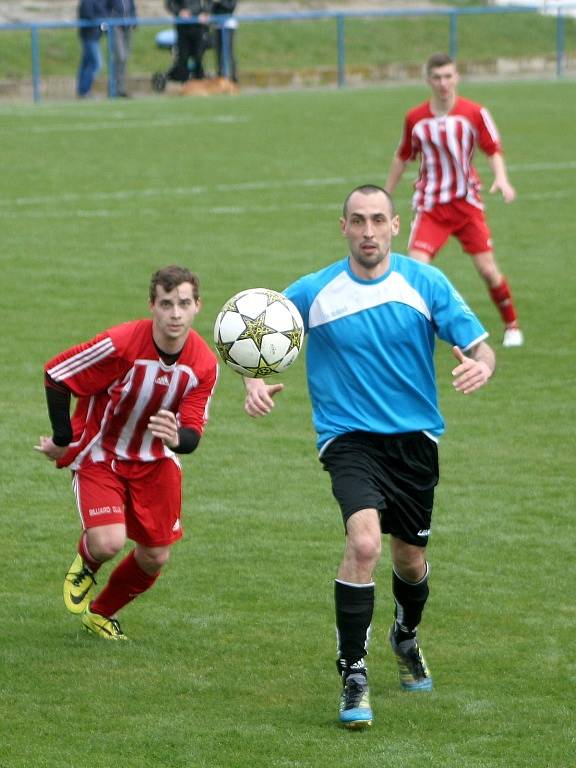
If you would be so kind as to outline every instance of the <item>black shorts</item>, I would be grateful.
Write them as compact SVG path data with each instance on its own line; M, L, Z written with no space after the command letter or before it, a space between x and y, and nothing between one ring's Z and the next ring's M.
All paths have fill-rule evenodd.
M389 533L410 544L426 547L431 526L434 493L439 477L437 444L422 432L405 433L396 435L382 435L360 432L352 432L340 436L330 443L320 457L325 470L330 473L333 493L340 506L345 524L351 515L362 509L373 508L379 511L382 533Z

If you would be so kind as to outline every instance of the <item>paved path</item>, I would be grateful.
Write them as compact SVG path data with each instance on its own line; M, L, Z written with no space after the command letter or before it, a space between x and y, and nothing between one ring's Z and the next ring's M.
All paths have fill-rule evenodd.
M59 21L64 20L70 21L75 19L78 0L0 0L0 23L35 22ZM281 2L251 2L247 0L239 0L237 12L243 14L294 12L308 10L337 10L348 9L352 10L382 8L383 4L382 0L327 0L312 0L308 2L299 2L295 0L285 0ZM144 18L158 18L168 16L163 0L136 0L138 15ZM428 0L386 0L385 7L428 7L433 4Z

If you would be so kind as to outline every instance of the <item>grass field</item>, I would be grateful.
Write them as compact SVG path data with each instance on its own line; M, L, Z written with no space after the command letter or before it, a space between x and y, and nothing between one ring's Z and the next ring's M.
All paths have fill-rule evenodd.
M574 83L463 84L463 93L490 106L502 132L518 201L509 207L493 197L486 201L498 255L515 293L527 341L523 350L501 350L497 317L468 259L451 245L438 261L486 323L498 352L498 372L489 387L467 399L450 390L451 355L444 346L438 350L439 387L448 430L441 444L441 474L431 546L431 597L420 633L436 682L431 695L402 695L385 637L392 613L388 555L381 563L370 662L375 722L369 733L353 734L338 730L332 580L342 550L341 522L325 475L317 462L301 361L284 378L286 386L271 417L255 422L243 415L240 377L223 369L204 441L196 454L184 458L186 535L154 590L125 609L121 618L131 643L110 645L83 635L61 602L61 581L74 553L79 528L67 473L58 472L31 449L47 428L41 365L57 351L119 321L145 314L148 277L159 266L179 261L200 272L205 306L196 326L208 339L217 310L232 292L259 285L280 289L303 272L315 270L346 253L337 227L341 200L356 183L383 182L405 109L426 95L422 87L254 95L204 100L161 99L0 107L3 307L0 523L4 545L1 590L0 767L5 768L169 768L292 767L566 768L575 764L574 715L574 302L576 279L572 261L575 152L571 137L576 115ZM403 223L396 249L406 247L411 179L405 179L396 196Z

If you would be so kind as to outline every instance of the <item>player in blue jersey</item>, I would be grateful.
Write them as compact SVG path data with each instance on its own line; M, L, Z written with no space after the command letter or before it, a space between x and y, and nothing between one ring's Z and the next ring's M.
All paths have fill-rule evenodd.
M348 257L291 284L285 292L303 314L307 335L307 374L320 460L331 477L333 493L341 508L346 532L345 551L334 582L338 647L337 666L343 681L339 719L346 728L363 728L372 722L365 657L367 653L374 605L374 572L381 554L382 532L390 535L395 616L388 636L398 663L401 687L408 691L428 691L433 683L415 634L429 593L426 548L431 527L434 489L438 481L437 442L445 427L438 407L434 365L435 336L451 344L457 363L452 371L454 390L468 395L486 384L495 369L495 354L485 341L488 334L447 278L438 269L390 251L392 239L400 229L392 198L381 187L366 185L354 189L346 199L340 225L349 247ZM254 418L269 413L283 384L269 384L261 379L246 379L245 411Z

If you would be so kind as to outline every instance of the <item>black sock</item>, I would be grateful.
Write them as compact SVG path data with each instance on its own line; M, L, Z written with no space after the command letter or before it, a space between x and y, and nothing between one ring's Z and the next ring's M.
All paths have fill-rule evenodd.
M335 580L335 591L336 621L338 641L338 667L342 673L363 659L367 652L371 622L373 613L375 588L373 583L369 584L353 585Z
M417 627L420 623L425 604L429 596L428 575L429 568L427 564L425 576L419 582L411 583L404 580L393 569L393 592L396 605L395 612L395 635L398 642L415 637Z

